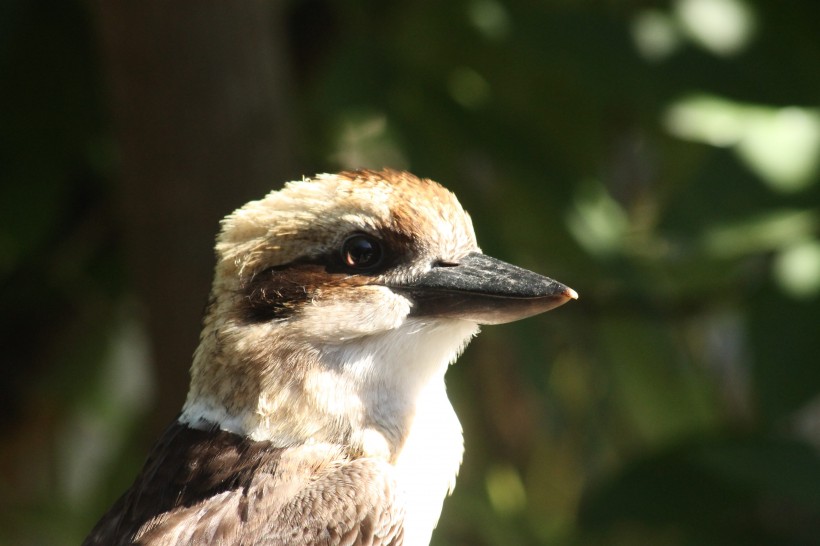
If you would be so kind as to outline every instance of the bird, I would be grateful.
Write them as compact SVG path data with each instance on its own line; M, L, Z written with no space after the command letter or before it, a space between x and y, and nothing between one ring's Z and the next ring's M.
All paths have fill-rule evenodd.
M385 169L347 171L294 181L256 201L252 201L225 217L215 244L216 269L199 342L190 369L190 388L180 414L157 441L133 484L100 519L83 544L164 546L181 545L266 546L278 545L428 545L446 497L452 492L464 452L463 431L445 390L444 375L481 326L509 322L550 310L578 297L575 291L559 282L484 254L477 245L472 222L453 193L434 181L402 171Z

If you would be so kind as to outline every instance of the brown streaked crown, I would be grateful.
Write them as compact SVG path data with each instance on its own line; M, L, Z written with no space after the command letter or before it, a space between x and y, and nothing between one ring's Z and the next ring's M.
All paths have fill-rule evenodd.
M419 178L409 173L385 169L381 171L365 170L319 175L315 178L288 183L282 190L272 192L262 199L250 202L224 219L216 247L218 261L216 271L217 280L248 278L270 267L279 267L301 260L319 259L323 255L333 253L347 235L358 232L369 233L385 239L395 249L412 250L414 259L429 253L431 259L460 257L465 248L477 250L471 219L452 193L432 180Z

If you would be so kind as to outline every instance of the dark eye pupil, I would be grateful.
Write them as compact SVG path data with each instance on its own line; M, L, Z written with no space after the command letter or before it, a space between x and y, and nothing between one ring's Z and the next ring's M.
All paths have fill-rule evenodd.
M379 241L372 237L365 235L354 235L345 240L342 246L342 257L345 264L351 267L361 269L374 267L379 264L382 258L382 249Z

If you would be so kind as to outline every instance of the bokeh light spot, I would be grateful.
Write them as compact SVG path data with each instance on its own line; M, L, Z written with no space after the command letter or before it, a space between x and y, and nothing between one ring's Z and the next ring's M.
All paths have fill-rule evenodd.
M511 515L522 511L526 506L526 492L520 476L516 469L508 465L500 465L490 469L486 476L486 489L491 504L496 512L507 515Z
M648 61L659 61L665 59L678 50L681 44L681 36L674 20L664 12L657 10L645 10L638 13L631 23L631 35L639 54Z
M467 13L470 21L475 28L485 37L492 40L499 40L509 35L511 24L510 18L505 7L500 3L494 0L475 0L469 4Z
M817 296L820 291L820 243L816 240L808 240L787 247L778 254L774 263L774 274L776 282L789 295L797 299L805 299Z
M724 56L732 56L742 51L748 44L753 36L755 24L754 16L749 6L739 0L678 0L675 5L675 13L682 29L692 41L715 55Z
M486 79L473 69L466 67L458 67L451 72L448 81L448 89L451 96L457 103L466 108L473 109L482 106L488 102L490 97L490 87Z
M815 109L792 107L779 108L734 102L723 98L706 95L695 95L677 101L668 108L663 121L668 131L677 137L720 147L731 147L746 166L757 175L773 190L784 193L799 191L805 189L815 182L820 164L820 112Z

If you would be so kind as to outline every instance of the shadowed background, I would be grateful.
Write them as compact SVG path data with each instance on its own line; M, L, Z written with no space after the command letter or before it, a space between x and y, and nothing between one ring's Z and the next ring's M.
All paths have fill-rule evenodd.
M401 167L446 184L470 211L485 252L563 281L581 294L580 301L520 323L486 328L448 375L448 388L465 429L467 453L454 496L446 502L434 545L604 544L725 545L811 545L820 537L820 114L820 3L797 0L560 1L477 0L401 2L300 0L259 2L8 0L0 6L0 382L0 545L77 545L107 506L130 484L154 439L181 408L213 266L212 245L220 217L246 202L303 175L356 167Z

